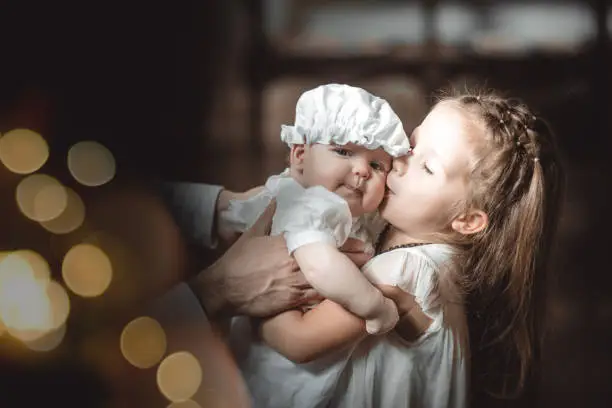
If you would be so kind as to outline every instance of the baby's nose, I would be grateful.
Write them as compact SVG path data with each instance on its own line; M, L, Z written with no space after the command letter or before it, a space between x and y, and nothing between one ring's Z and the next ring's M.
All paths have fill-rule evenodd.
M369 177L370 173L370 169L369 164L366 160L359 159L355 161L354 166L354 173L360 177L366 178Z

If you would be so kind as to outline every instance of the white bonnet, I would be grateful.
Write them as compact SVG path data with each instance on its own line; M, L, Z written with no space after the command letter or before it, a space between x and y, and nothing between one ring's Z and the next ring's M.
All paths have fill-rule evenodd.
M371 94L363 89L347 85L337 84L326 84L305 92L300 97L297 103L295 122L293 126L281 125L281 139L289 145L298 144L332 144L344 145L351 142L373 150L381 147L393 157L404 155L410 151L410 143L400 120L387 101Z

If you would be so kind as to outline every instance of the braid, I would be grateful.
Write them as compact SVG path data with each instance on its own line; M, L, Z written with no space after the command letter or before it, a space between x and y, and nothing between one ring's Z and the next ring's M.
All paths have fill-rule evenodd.
M530 159L535 161L539 160L539 148L535 127L538 120L536 116L531 113L527 107L516 100L512 99L502 99L491 94L484 96L475 96L467 95L459 98L459 102L464 105L476 105L482 110L481 114L486 126L492 132L493 140L500 144L516 144L516 154L526 153Z
M516 100L499 98L491 93L484 96L473 96L467 95L458 99L460 103L469 107L479 116L482 123L490 136L490 149L501 156L499 161L505 163L505 166L500 166L496 163L491 163L495 168L503 168L495 178L494 171L487 171L491 183L502 183L501 190L505 191L506 199L499 201L499 205L507 205L515 202L525 191L529 187L535 168L539 161L540 148L534 128L537 118L531 113L527 107Z

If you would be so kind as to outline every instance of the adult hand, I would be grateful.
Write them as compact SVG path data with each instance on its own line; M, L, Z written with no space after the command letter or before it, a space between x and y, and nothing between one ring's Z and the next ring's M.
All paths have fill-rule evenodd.
M416 301L414 296L404 291L396 286L379 284L381 285L376 285L385 297L395 301L400 318L399 322L395 327L395 331L405 340L411 342L417 340L429 327L432 321L427 315L425 315Z
M192 287L212 320L220 314L227 315L243 314L258 317L266 317L320 298L310 286L299 269L296 262L289 254L283 236L272 237L265 235L269 232L276 203L272 202L253 227L242 235L214 265L199 274L192 283Z
M343 253L349 257L352 261L356 265L360 268L372 258L373 254L366 252L366 247L364 242L350 237L340 249Z

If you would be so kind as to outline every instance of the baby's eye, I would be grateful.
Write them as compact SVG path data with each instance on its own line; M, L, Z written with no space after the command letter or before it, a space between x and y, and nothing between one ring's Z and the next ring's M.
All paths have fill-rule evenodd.
M346 157L351 156L352 152L350 150L343 148L334 148L333 152L334 151L337 154L341 156L345 156Z
M383 163L377 162L371 162L370 165L374 170L379 171L385 172L388 171L386 167Z

